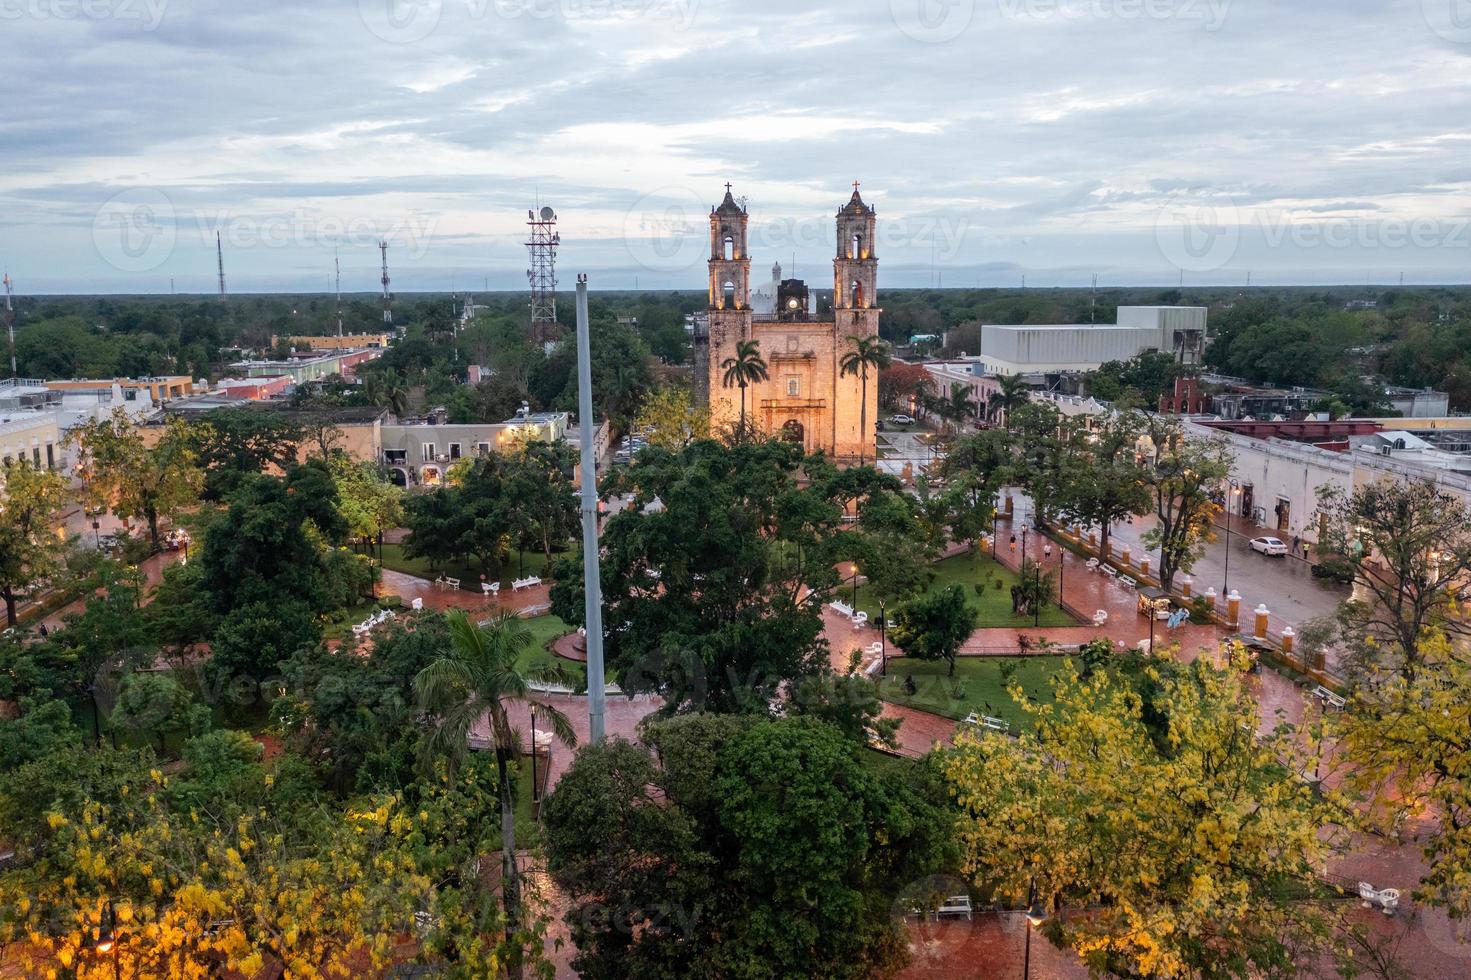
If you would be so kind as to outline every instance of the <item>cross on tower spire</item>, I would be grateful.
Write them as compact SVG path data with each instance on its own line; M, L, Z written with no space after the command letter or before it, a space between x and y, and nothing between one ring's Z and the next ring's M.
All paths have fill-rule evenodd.
M859 181L855 180L853 183L854 190L857 192L860 185Z

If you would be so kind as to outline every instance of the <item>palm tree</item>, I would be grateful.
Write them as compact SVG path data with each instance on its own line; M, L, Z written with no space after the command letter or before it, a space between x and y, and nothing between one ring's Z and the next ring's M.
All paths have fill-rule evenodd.
M850 337L855 349L844 354L840 360L840 376L860 374L861 384L860 415L860 466L864 461L868 435L866 423L867 387L869 368L880 370L889 366L891 360L888 345L876 336Z
M769 379L768 365L759 354L759 342L755 340L738 341L734 356L728 358L720 364L724 371L722 385L727 388L738 384L741 390L740 431L742 438L746 431L746 389L751 384Z
M1005 425L1009 430L1010 414L1014 409L1026 403L1029 399L1029 392L1022 377L1018 375L1008 375L1000 378L999 389L988 401L988 410L990 414L1004 413L1006 417Z
M959 383L951 383L949 397L943 401L943 409L942 414L948 419L955 423L958 430L960 424L966 417L974 414L976 410L976 402L972 399L969 386Z
M521 957L516 935L521 926L521 891L515 854L514 808L510 765L521 753L520 735L510 724L506 707L520 702L536 709L538 719L544 719L557 739L571 748L578 740L563 712L530 696L530 681L556 675L556 670L519 671L516 659L533 637L510 613L492 619L483 627L475 625L461 609L445 613L451 640L448 651L420 671L412 682L422 710L436 718L436 726L425 744L425 760L443 757L452 773L464 759L472 727L483 717L488 719L496 759L501 819L505 936L512 955L507 974L514 979L521 976Z
M396 418L400 418L408 412L410 392L401 375L391 375L383 388L383 403Z
M384 404L384 393L385 387L382 373L374 372L366 375L362 380L361 393L369 405L380 406Z

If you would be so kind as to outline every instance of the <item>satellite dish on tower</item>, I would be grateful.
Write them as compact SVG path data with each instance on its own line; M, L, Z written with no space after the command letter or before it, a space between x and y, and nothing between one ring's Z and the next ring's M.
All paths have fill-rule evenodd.
M542 220L548 221L555 218L555 213L550 206L543 206L540 210L540 216Z

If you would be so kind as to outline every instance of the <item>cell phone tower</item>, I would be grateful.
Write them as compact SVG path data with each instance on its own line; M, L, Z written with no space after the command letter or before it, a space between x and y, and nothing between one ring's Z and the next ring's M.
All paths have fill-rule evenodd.
M536 210L528 210L529 237L526 243L530 256L530 266L527 271L530 293L530 331L533 344L557 339L559 333L556 314L556 280L555 268L556 250L560 242L559 234L556 230L556 214L550 206L543 206Z
M339 338L343 336L343 321L341 301L340 280L340 260L334 249L334 264L336 303L336 312L337 334Z
M10 362L12 378L18 377L15 338L15 314L13 304L13 283L6 270L3 279L5 298L6 325L9 344Z
M379 245L382 258L381 282L383 293L383 322L385 326L391 329L393 324L392 299L389 287L390 281L387 256L388 246L386 239L382 239Z
M219 300L225 303L227 295L225 271L224 272L222 245L220 233L217 230L217 248L218 280Z

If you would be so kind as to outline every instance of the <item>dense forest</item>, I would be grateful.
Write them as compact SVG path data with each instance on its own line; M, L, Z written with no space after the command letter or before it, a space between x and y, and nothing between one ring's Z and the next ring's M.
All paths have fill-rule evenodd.
M1448 390L1454 408L1471 410L1471 287L1201 288L1111 289L934 289L885 291L881 335L899 346L918 334L945 336L944 354L976 353L981 323L1111 323L1116 305L1203 305L1210 309L1207 365L1214 370L1260 382L1348 391L1370 375L1392 384ZM18 297L16 348L22 377L100 377L173 373L219 377L242 351L268 352L274 335L332 333L336 326L336 306L330 295L259 295L218 299L201 297ZM575 398L570 344L548 352L529 343L525 334L526 298L519 292L475 296L481 311L468 328L454 331L465 297L416 293L395 298L395 323L405 328L405 338L373 369L413 387L416 396L466 418L528 401L538 408L570 408ZM705 306L702 292L601 292L589 297L600 389L623 411L655 380L660 365L680 366L688 358L684 316ZM343 299L344 330L373 331L381 327L381 300L369 293ZM471 363L495 368L496 381L477 390L455 386ZM564 295L558 317L570 334L573 312L570 295Z

